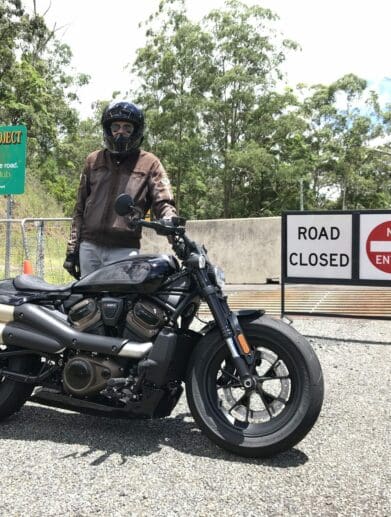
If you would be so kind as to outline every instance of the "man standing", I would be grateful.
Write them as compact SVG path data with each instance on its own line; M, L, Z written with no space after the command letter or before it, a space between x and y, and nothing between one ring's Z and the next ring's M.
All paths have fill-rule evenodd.
M69 273L77 278L84 276L109 263L128 258L131 254L137 254L140 247L141 229L129 229L123 217L117 215L114 209L114 204L118 195L124 193L129 194L134 200L136 206L144 215L151 208L156 218L170 218L176 214L173 196L169 178L158 158L151 153L140 149L144 132L144 115L141 109L126 101L112 101L104 110L101 121L103 128L103 132L105 149L96 151L87 156L85 168L82 173L74 211L64 267Z

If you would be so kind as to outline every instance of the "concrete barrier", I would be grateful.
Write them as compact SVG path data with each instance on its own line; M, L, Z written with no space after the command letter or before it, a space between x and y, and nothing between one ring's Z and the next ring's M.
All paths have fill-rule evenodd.
M187 233L189 237L199 243L203 243L207 249L209 257L213 263L221 267L225 272L226 282L232 284L260 284L265 283L266 279L280 277L281 269L281 217L271 217L269 218L230 219L187 221ZM165 237L158 236L151 230L143 228L143 237L141 243L141 253L173 253Z

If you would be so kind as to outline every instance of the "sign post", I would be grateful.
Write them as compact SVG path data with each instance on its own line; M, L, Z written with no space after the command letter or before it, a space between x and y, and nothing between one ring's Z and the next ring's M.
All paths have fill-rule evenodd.
M26 152L27 146L27 128L21 124L16 126L0 126L0 195L5 195L7 198L7 219L12 219L13 213L13 203L12 194L24 194L25 184ZM11 239L11 224L7 222L6 237L5 277L9 277L10 261Z

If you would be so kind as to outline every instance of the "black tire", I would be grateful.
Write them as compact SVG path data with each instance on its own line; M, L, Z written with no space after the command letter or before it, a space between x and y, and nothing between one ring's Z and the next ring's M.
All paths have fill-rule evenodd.
M5 419L20 410L20 409L31 394L34 387L32 384L28 384L12 381L0 375L0 421ZM38 361L36 357L30 356L23 356L13 357L2 360L0 355L0 370L3 368L17 373L32 374L36 369ZM0 347L0 351L4 351L6 349ZM11 350L9 347L7 351Z
M211 440L223 448L242 456L251 457L269 457L292 447L305 437L316 421L322 407L324 387L321 367L315 354L307 340L296 331L281 321L264 316L252 322L241 322L244 333L250 346L256 351L257 363L253 373L258 376L257 390L246 391L240 384L236 370L232 363L227 347L216 329L206 335L197 346L192 356L189 366L186 385L187 400L192 414L198 425Z

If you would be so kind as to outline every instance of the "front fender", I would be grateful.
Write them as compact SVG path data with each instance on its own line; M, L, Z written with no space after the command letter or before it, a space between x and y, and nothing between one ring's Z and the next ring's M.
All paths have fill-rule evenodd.
M233 311L233 314L238 318L239 322L243 320L249 322L253 321L265 314L265 310L261 309L242 309L237 311ZM216 321L212 320L206 324L199 332L204 336L215 329L217 325L216 325Z

